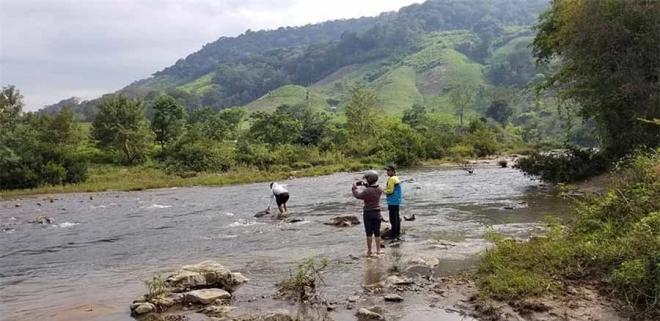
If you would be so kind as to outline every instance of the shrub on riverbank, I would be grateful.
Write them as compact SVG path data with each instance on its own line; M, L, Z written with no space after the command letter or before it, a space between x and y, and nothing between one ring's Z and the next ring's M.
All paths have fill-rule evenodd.
M542 153L538 152L531 153L528 157L519 159L515 167L521 170L528 175L538 176L541 180L552 183L569 182L573 182L583 180L605 172L609 163L608 159L600 153L586 149L582 149L575 147L568 147L568 149Z
M595 280L604 282L612 293L624 301L633 311L660 316L660 150L648 154L638 155L621 163L616 169L614 182L608 194L583 201L576 209L577 217L566 229L554 225L546 237L534 238L527 242L519 242L495 236L496 247L486 252L478 273L480 289L485 294L502 300L537 295L560 290L575 280Z
M318 300L318 287L325 284L322 275L323 271L327 268L329 261L325 257L317 261L316 257L310 257L300 262L295 269L295 271L291 271L289 276L276 284L278 291L278 296L289 299L298 300L302 302Z

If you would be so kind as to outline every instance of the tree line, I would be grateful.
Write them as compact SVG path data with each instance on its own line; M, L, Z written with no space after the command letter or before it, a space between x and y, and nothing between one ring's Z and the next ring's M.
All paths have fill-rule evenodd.
M465 128L421 105L414 105L399 118L386 115L381 108L374 92L360 86L353 88L350 99L344 110L345 119L328 112L314 110L309 104L281 105L273 111L255 112L249 115L242 107L216 111L209 107L188 111L184 104L164 93L147 106L143 100L117 95L106 97L99 102L97 112L91 124L78 122L67 107L55 114L23 113L22 97L15 87L9 86L2 89L0 171L0 188L21 188L80 182L86 180L88 164L111 164L130 166L148 163L174 174L227 171L238 166L270 170L288 170L336 164L351 160L364 164L394 162L403 166L416 164L419 160L432 158L485 156L496 153L506 144L513 144L520 140L507 132L503 126L491 119L473 118ZM146 118L145 107L150 110L150 117Z

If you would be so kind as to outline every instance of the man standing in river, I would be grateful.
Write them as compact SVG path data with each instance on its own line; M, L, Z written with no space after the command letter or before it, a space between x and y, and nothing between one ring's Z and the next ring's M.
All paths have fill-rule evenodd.
M399 212L402 196L401 182L396 174L396 165L390 164L384 168L387 172L388 178L384 192L386 195L388 207L390 224L391 224L392 234L392 241L400 241L401 220Z
M378 180L378 175L376 171L371 170L366 172L363 178L367 181L358 181L353 183L352 188L352 193L356 199L360 199L364 201L363 214L363 219L367 240L367 257L372 256L372 242L375 237L376 254L382 254L380 240L380 225L382 217L380 211L380 201L382 193L382 189L376 184ZM358 192L358 186L364 186L363 190Z

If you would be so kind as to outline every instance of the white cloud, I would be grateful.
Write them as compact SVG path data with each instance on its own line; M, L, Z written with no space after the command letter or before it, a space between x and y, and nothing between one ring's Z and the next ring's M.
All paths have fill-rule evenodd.
M0 85L15 84L22 92L30 111L72 96L88 99L119 89L133 81L147 77L151 74L200 49L203 45L223 36L235 36L247 30L273 29L282 26L295 26L335 19L377 15L382 12L391 11L423 0L335 0L331 1L279 0L261 1L253 0L57 0L0 0Z

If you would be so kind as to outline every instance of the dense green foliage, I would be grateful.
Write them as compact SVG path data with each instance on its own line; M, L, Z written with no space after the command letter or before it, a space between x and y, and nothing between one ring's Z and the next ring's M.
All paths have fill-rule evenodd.
M142 101L138 100L132 100L123 96L114 96L109 98L105 98L98 106L99 110L92 124L91 136L96 140L99 147L107 148L119 155L122 163L129 164L136 164L145 161L148 153L152 145L153 137L153 133L149 128L147 121L144 115L144 105Z
M151 123L151 127L155 135L156 141L161 145L161 149L165 150L165 145L170 143L177 139L182 133L185 122L185 112L183 106L170 96L165 95L158 98L154 104L153 108L154 112L154 116Z
M554 183L569 182L577 182L602 173L608 168L609 161L602 154L591 150L570 147L567 149L548 152L543 153L535 152L525 158L519 160L515 167L530 175L538 176L541 180Z
M86 178L87 164L78 154L82 142L80 127L76 121L72 112L66 109L55 116L28 114L22 114L22 94L12 86L2 88L0 99L0 189L34 187L45 184L51 184L74 183L82 181Z
M579 204L576 211L576 219L565 229L555 225L547 236L534 238L524 243L495 236L496 247L486 253L479 269L480 288L487 294L502 299L517 298L562 290L574 280L602 280L634 310L652 317L660 315L660 150L646 154L639 154L619 164L615 171L615 177L606 195L586 199Z
M660 46L658 42L658 22L660 18L660 1L607 1L585 0L553 0L549 10L542 15L538 27L538 34L534 40L534 54L544 62L559 61L559 66L546 81L546 86L557 90L564 99L577 101L576 107L584 118L595 120L600 138L607 153L613 156L622 156L639 146L654 147L660 145L660 127L654 124L643 122L638 119L655 119L660 115L660 78L658 72L660 68Z

